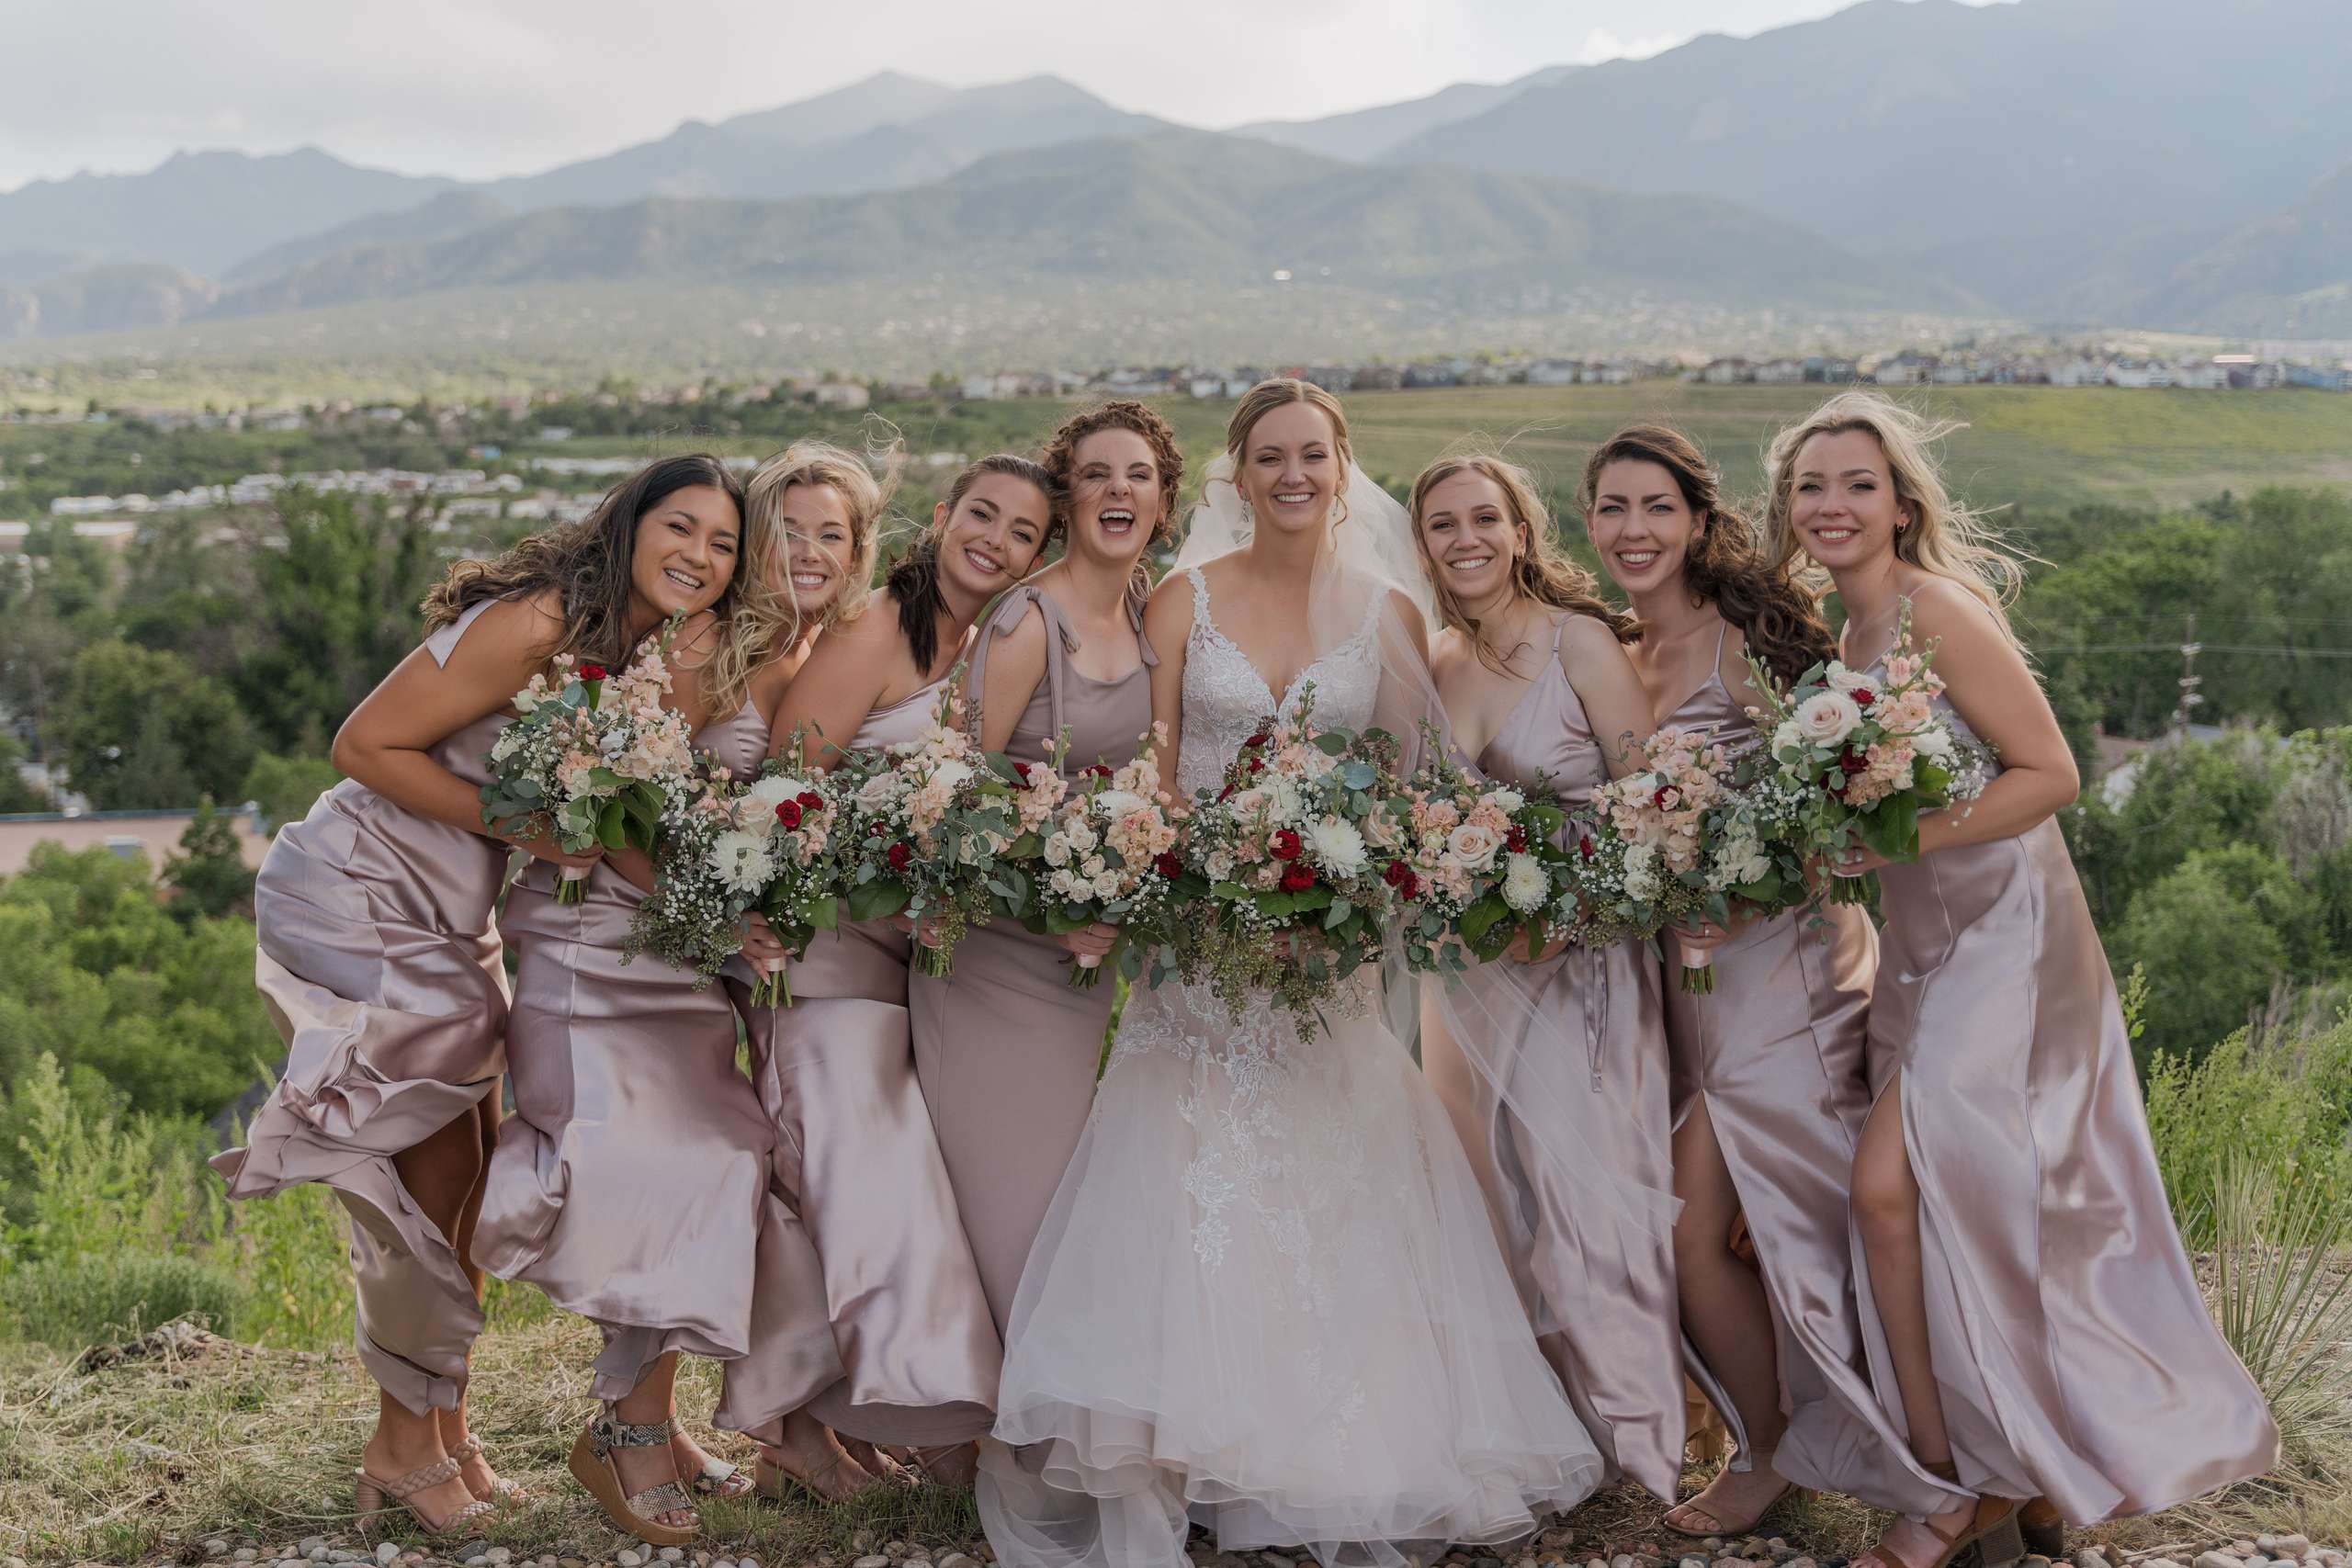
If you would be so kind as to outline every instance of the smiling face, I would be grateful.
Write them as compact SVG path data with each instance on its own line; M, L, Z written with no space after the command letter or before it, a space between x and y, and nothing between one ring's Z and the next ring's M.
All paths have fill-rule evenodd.
M803 622L818 621L838 601L856 555L854 534L847 503L838 489L829 484L792 484L778 500L778 517L785 553L786 589Z
M1258 419L1248 434L1234 478L1260 528L1280 534L1306 534L1324 527L1341 484L1344 467L1332 423L1325 412L1307 401L1282 403Z
M680 488L655 501L640 516L636 528L630 567L632 599L650 625L676 614L695 615L717 603L732 579L740 548L741 522L736 503L725 491L714 486L694 485Z
M942 585L975 603L982 603L1033 569L1046 539L1051 513L1049 499L1035 483L1015 475L986 472L978 475L952 509L944 502L934 511L933 525L939 534L937 570Z
M1887 456L1874 435L1856 429L1816 435L1806 441L1792 460L1789 514L1796 540L1816 562L1834 572L1860 566L1893 549L1899 526L1908 521L1910 508L1897 497Z
M1123 567L1133 564L1148 546L1170 502L1149 442L1137 432L1115 427L1095 431L1080 441L1073 455L1069 483L1069 550Z
M1605 570L1628 593L1638 594L1656 590L1679 576L1702 527L1672 471L1658 462L1636 458L1623 458L1606 464L1595 481L1592 504L1587 513L1588 531Z
M1431 486L1423 500L1417 525L1420 544L1434 581L1465 605L1481 605L1510 588L1516 561L1527 547L1527 526L1518 519L1504 488L1494 478L1473 468L1465 468Z

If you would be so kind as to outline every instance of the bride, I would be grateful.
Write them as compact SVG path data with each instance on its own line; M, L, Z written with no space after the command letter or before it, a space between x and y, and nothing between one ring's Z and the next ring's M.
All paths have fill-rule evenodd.
M1397 1564L1411 1547L1510 1540L1593 1490L1602 1464L1536 1345L1464 1152L1408 1052L1416 987L1397 972L1368 978L1312 1039L1270 1005L1234 1016L1203 987L1170 984L1131 996L1090 1121L1025 1267L1010 1314L998 1423L983 1461L978 1500L988 1536L1007 1568L1185 1568L1188 1524L1213 1527L1222 1551L1306 1548L1323 1561ZM1432 710L1419 576L1402 510L1351 464L1345 415L1329 393L1296 380L1272 380L1241 400L1183 554L1148 607L1146 632L1161 655L1151 686L1180 796L1211 784L1270 711L1294 717L1308 686L1322 727L1387 728L1408 742Z

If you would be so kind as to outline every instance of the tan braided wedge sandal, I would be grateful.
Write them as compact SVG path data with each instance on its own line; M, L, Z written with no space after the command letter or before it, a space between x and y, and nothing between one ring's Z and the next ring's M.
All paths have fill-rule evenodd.
M488 1497L483 1500L503 1505L515 1505L529 1501L530 1493L523 1486L493 1474ZM449 1457L461 1466L483 1454L483 1445L478 1437L469 1435L463 1442L448 1450Z
M460 1506L438 1521L425 1514L414 1499L415 1495L458 1477L463 1461L453 1455L390 1481L375 1476L363 1468L354 1470L355 1503L363 1529L380 1522L395 1504L415 1519L428 1537L436 1539L453 1534L495 1515L495 1505L478 1498Z

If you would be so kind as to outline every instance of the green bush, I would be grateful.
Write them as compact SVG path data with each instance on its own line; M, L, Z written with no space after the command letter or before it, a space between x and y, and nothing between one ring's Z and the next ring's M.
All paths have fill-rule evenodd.
M302 819L320 795L332 787L342 778L329 761L312 756L264 753L256 758L246 777L243 795L258 806L263 822L269 831Z
M18 1268L0 1280L0 1304L15 1335L63 1350L121 1339L175 1318L192 1317L219 1331L232 1327L246 1302L246 1287L234 1274L218 1265L191 1257L140 1252L122 1253L48 1258Z
M2211 1246L2215 1234L2211 1197L2235 1169L2267 1182L2278 1196L2282 1219L2289 1206L2310 1199L2341 1207L2352 1203L2352 1018L2340 1017L2330 1028L2302 1039L2241 1029L2196 1060L2184 1054L2158 1053L2149 1066L2146 1102L2151 1133L2169 1197L2185 1235L2197 1246Z
M9 1254L22 1261L68 1263L93 1258L182 1251L218 1238L222 1234L223 1208L217 1183L198 1181L198 1162L173 1123L137 1114L125 1120L72 1089L54 1056L43 1054L8 1096L7 1122L23 1129L17 1141L26 1176L12 1205L18 1217L9 1231Z
M252 1289L237 1325L239 1337L259 1344L314 1349L349 1343L353 1330L353 1297L348 1258L348 1220L339 1201L323 1187L308 1183L263 1199L235 1204L232 1215L233 1229L227 1248Z

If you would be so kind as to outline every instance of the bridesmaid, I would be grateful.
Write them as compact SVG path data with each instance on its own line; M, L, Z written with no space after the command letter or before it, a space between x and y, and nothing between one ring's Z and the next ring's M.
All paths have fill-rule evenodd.
M1140 624L1152 582L1145 556L1172 532L1182 463L1170 425L1145 403L1120 400L1072 415L1053 436L1044 458L1069 536L1064 557L1000 599L981 630L966 680L967 719L983 748L1037 763L1067 730L1066 777L1096 763L1124 764L1150 728L1149 670L1157 661ZM1109 926L1052 938L996 923L966 937L951 978L911 977L909 1001L917 1072L997 1329L1002 1334L1023 1265L1087 1118L1116 987L1077 989L1068 983L1072 953L1103 956L1116 932Z
M1869 1363L1886 1414L1948 1494L1926 1508L1907 1495L1868 1498L1905 1511L1865 1561L1884 1568L1936 1568L1977 1543L1989 1568L2019 1555L2019 1502L2041 1497L2075 1525L2160 1509L2270 1469L2278 1439L2261 1397L2211 1322L2171 1219L2151 1145L2114 984L2053 814L2076 796L2071 755L2002 604L2021 570L1948 495L1930 453L1939 429L1875 393L1847 393L1774 440L1768 460L1770 558L1786 568L1803 555L1829 572L1847 613L1841 652L1853 671L1884 670L1906 604L1915 650L1931 649L1947 690L1935 707L1963 739L1979 735L1999 753L1996 777L1972 807L1922 817L1918 862L1891 866L1859 852L1840 870L1881 872L1884 924L1867 1042L1874 1100L1860 1137L1852 1175L1859 1290Z
M491 745L513 716L507 701L556 650L606 657L627 649L603 604L567 608L501 595L481 562L463 561L424 602L426 637L353 712L334 739L333 761L345 778L274 840L255 884L256 982L289 1048L284 1075L249 1127L247 1146L215 1156L232 1198L264 1196L304 1181L325 1182L351 1213L358 1357L379 1388L379 1415L356 1474L365 1512L387 1499L401 1503L431 1534L476 1529L495 1497L519 1495L492 1472L467 1427L468 1355L481 1326L481 1269L472 1252L486 1168L498 1135L508 1000L492 912L511 846L557 867L585 868L596 855L569 856L548 840L503 837L481 822L478 794ZM545 536L520 547L552 558L560 547Z
M1002 1352L914 1070L908 1007L910 936L903 922L847 924L817 939L791 973L794 1005L766 1019L770 1113L781 1140L780 1160L823 1264L824 1286L847 1380L817 1401L814 1413L832 1427L874 1443L929 1445L918 1458L935 1477L966 1483L974 1472L970 1443L990 1427ZM812 766L829 771L847 750L913 739L933 720L971 626L990 600L1033 569L1052 525L1051 477L1033 459L1002 455L982 457L957 476L925 534L865 613L820 635L774 721L772 748L780 754L799 739Z
M701 1480L707 1461L677 1435L671 1393L680 1350L728 1361L718 1425L764 1432L841 1375L812 1261L775 1180L774 1133L736 1063L735 1014L726 997L652 961L625 965L620 951L647 873L643 855L628 851L594 871L581 903L557 903L552 873L532 866L515 881L500 925L519 957L510 1029L515 1112L492 1160L477 1243L483 1265L503 1278L537 1283L557 1305L594 1321L605 1333L592 1389L605 1408L575 1442L569 1464L616 1526L659 1545L684 1545L699 1523L681 1480ZM791 611L772 570L739 570L741 558L768 567L773 548L757 529L745 538L739 485L718 459L697 455L658 461L613 492L584 523L519 548L465 585L467 597L518 598L550 621L594 607L604 640L583 647L616 670L673 614L686 616L668 656L672 705L695 725L695 743L738 771L756 767L765 750L767 709L782 697L766 656ZM732 1494L741 1484L724 1467L708 1466L716 1489Z
M1667 1227L1654 1207L1637 1217L1565 1199L1567 1190L1600 1175L1623 1193L1664 1194L1671 1186L1668 1065L1658 970L1637 941L1593 950L1555 943L1531 956L1522 950L1465 979L1459 1000L1425 987L1424 1050L1428 1069L1481 1171L1546 1350L1609 1468L1670 1503L1678 1495L1686 1415L1674 1277ZM1561 553L1527 471L1491 455L1444 457L1423 470L1410 493L1414 529L1444 629L1432 642L1431 665L1457 750L1488 777L1531 790L1542 783L1570 810L1585 804L1597 785L1632 770L1653 727L1649 701L1624 649L1638 634L1631 618L1600 601L1592 577ZM1506 1103L1493 1085L1512 1085Z
M1864 910L1829 904L1712 931L1718 990L1710 996L1667 992L1667 1032L1673 1069L1676 1275L1684 1331L1712 1396L1738 1438L1738 1451L1702 1493L1665 1515L1667 1528L1695 1536L1747 1534L1794 1480L1838 1491L1886 1491L1908 1464L1901 1437L1886 1423L1866 1382L1851 1276L1848 1189L1856 1139L1869 1103L1863 1049L1878 939ZM1737 756L1756 744L1747 707L1759 700L1742 657L1750 651L1786 686L1835 655L1835 642L1812 598L1763 561L1753 528L1719 499L1716 475L1690 439L1669 427L1642 424L1616 434L1588 460L1578 501L1602 567L1625 592L1644 633L1629 652L1661 728L1706 735ZM1735 1254L1732 1235L1744 1217L1755 1261ZM1783 1440L1791 1408L1798 1427Z

